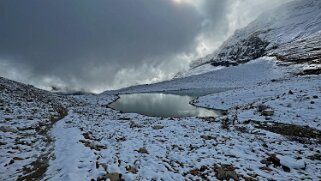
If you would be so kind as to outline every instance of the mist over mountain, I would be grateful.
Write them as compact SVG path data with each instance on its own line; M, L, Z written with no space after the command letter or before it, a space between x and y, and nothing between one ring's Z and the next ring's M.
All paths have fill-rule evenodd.
M188 68L189 63L197 57L203 56L214 49L232 33L237 28L244 26L260 14L262 8L268 9L284 2L276 0L264 0L259 2L255 0L238 1L204 0L164 0L153 2L146 0L133 1L129 0L94 1L76 0L45 2L41 0L17 1L4 0L0 2L0 20L1 24L0 35L0 75L16 80L34 85L49 90L53 87L58 87L64 90L100 92L107 90L145 83L155 82L172 78L178 72Z

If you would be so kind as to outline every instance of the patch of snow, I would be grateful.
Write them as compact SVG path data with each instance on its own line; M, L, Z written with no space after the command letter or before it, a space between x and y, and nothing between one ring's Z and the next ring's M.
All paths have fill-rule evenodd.
M90 172L95 166L94 161L96 158L92 151L79 142L83 138L79 129L74 127L70 128L66 127L65 121L68 120L73 119L72 114L73 113L69 113L69 116L60 121L53 127L52 131L52 135L55 140L54 153L54 159L50 160L49 165L46 176L43 180L51 180L55 181L66 180L90 180L95 174Z

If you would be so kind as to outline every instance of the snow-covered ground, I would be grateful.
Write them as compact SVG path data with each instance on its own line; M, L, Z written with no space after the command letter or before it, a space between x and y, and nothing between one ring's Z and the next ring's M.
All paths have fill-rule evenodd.
M53 140L49 135L50 130L53 124L60 119L65 116L65 108L77 102L67 97L57 95L41 90L35 88L31 86L22 84L2 78L0 76L0 162L0 180L14 180L18 179L23 180L27 180L33 178L38 180L45 171L45 167L51 153Z
M3 126L11 127L19 125L26 126L33 121L26 118L17 119L18 114L1 113L2 118L10 116L17 121L1 122L1 138L6 142L1 147L1 180L14 180L30 174L18 171L45 155L48 159L43 166L42 174L38 178L45 180L102 180L106 179L115 180L198 180L236 179L245 180L255 179L262 180L321 180L321 132L320 125L321 116L319 110L321 106L321 75L298 75L308 67L317 69L318 65L280 63L274 59L262 58L245 64L190 77L190 81L186 78L150 85L140 86L118 91L108 92L98 95L85 95L64 97L31 89L38 95L55 99L55 104L60 105L68 109L68 115L58 121L46 135L55 140L46 150L36 136L29 138L31 147L25 147L18 146L17 151L12 152L15 138L25 134L10 129L4 131ZM118 99L116 93L150 91L179 90L183 88L199 89L205 87L213 89L217 86L231 89L197 98L193 103L204 107L224 109L228 111L226 116L215 118L155 118L132 113L122 113L108 108L108 104ZM21 95L7 91L1 94L1 99L14 102L5 106L14 109L15 104L13 96ZM34 109L42 100L34 99L35 105L24 105L28 101L22 99L16 102L22 103L25 110ZM21 85L12 90L22 90L27 89ZM40 107L51 105L43 103ZM44 114L38 117L45 118ZM6 86L13 84L9 82ZM10 164L12 158L14 162Z
M245 85L254 85L258 83L280 78L286 76L290 70L285 69L278 66L274 58L268 57L263 57L256 60L240 65L236 67L227 67L214 71L199 75L192 75L187 77L174 79L172 80L149 85L145 85L135 86L116 91L118 93L124 93L147 92L154 92L175 90L194 89L213 89L214 92L218 92L216 90L231 88L242 87Z
M269 61L260 59L251 63L234 67L222 69L221 76L226 71L230 73L231 69L245 72L253 70L253 66L257 64L269 65L271 72L258 74L265 77L254 77L251 81L240 76L238 80L234 78L238 83L238 88L201 97L193 102L197 105L228 110L228 115L217 119L183 118L154 118L131 113L120 113L107 107L108 103L117 99L113 92L94 96L74 96L77 100L82 102L87 106L75 106L66 118L53 129L53 133L57 140L55 153L57 158L51 161L46 176L49 180L56 180L60 178L68 178L75 181L81 177L87 180L92 178L117 180L121 178L127 180L212 180L221 179L296 180L321 180L320 151L321 131L319 110L321 103L321 75L298 76L295 74L305 69L306 65L278 65ZM139 90L149 91L163 91L163 84L139 87ZM289 131L281 131L277 128L292 129L292 125L296 129L300 129L304 135L296 134ZM172 89L178 83L174 81L165 83ZM72 152L77 153L77 157L69 153ZM278 73L270 73L276 69ZM214 84L218 81L213 77ZM205 73L203 77L210 78ZM63 145L70 145L66 149ZM132 88L133 93L138 91Z
M309 77L296 77L289 79L257 85L235 90L232 90L216 94L205 96L198 99L198 105L208 107L228 110L229 109L234 111L238 117L238 121L242 122L249 119L261 121L274 121L305 126L313 127L321 130L321 112L320 114L321 102L320 94L321 88L321 81L320 76L313 76ZM260 105L264 105L274 111L273 115L267 118L260 113L256 108Z

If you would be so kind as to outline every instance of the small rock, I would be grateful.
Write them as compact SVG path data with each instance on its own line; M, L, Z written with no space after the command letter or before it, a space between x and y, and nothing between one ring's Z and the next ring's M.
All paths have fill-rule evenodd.
M106 163L100 163L100 164L105 171L107 172L108 166Z
M129 166L125 168L127 169L126 170L131 173L136 174L138 171L135 167Z
M122 136L114 138L118 141L117 142L127 141L125 140L127 140L125 136Z
M266 165L269 165L269 162L265 159L264 159L259 162Z
M156 130L159 130L164 128L164 126L160 125L154 125L152 128Z
M201 135L200 137L203 139L208 140L212 140L216 138L210 135Z
M0 140L0 146L8 144L5 142L1 142Z
M294 94L292 90L288 90L290 91L288 93L292 95Z
M197 169L193 169L195 170L191 170L190 173L191 174L194 176L195 176L199 175L200 171Z
M91 139L91 137L90 133L83 133L83 137L86 139Z
M145 154L149 154L149 153L146 148L142 148L144 147L140 148L138 148L140 149L136 151L139 153Z
M313 154L315 155L311 155L307 157L308 159L313 160L317 160L321 161L321 154Z
M203 117L205 118L201 118L204 120L210 122L215 122L216 121L215 117Z
M266 109L264 110L260 113L264 116L273 116L274 114L274 110L270 109Z
M122 181L122 177L121 179L122 175L123 174L117 173L108 173L107 175L106 173L106 178L110 180L111 181Z
M1 126L0 129L0 131L5 132L10 132L15 133L19 131L14 127L5 126Z
M136 123L132 121L130 123L130 128L143 128L144 126Z
M229 165L223 165L220 167L216 166L214 169L215 173L215 177L216 175L217 179L222 180L228 180L232 179L236 181L240 181L239 180L238 174L235 172L235 168L233 166Z
M283 165L282 167L285 172L290 172L291 171L289 167Z
M97 151L101 151L102 149L106 149L108 148L104 145L98 142L93 141L89 140L79 140L79 142L83 143L86 147L90 147L89 148Z
M257 111L260 112L264 111L264 110L268 109L268 106L267 106L263 104L259 104L255 107L257 107Z
M23 158L17 157L13 157L13 160L25 160Z
M268 162L273 164L274 165L278 167L281 166L280 160L277 156L276 158L276 155L271 155L271 156L267 158L267 160Z
M98 160L96 160L96 169L98 169L100 165Z
M10 159L9 165L13 164L14 163L14 159L12 159L11 161Z
M266 172L270 172L274 171L270 168L265 166L264 167L260 167L261 170Z

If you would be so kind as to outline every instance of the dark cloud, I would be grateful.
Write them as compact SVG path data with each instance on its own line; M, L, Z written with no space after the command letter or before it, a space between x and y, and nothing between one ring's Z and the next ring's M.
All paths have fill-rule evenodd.
M83 89L93 91L115 88L141 83L164 79L186 67L200 43L197 39L200 35L209 42L221 40L230 28L228 16L232 0L182 0L188 3L176 3L172 0L55 0L51 1L37 0L0 0L0 75L40 86L56 85L73 89Z
M0 4L0 20L1 24L0 33L0 59L6 60L18 67L29 70L31 78L48 77L55 77L68 84L77 84L81 87L88 88L97 84L105 84L106 88L118 85L107 85L115 79L114 75L122 68L140 67L144 63L157 64L153 59L167 58L174 54L189 51L194 46L195 37L199 31L201 20L195 8L186 5L177 6L168 0L157 1L145 0L107 0L97 0L93 1L83 0L57 0L53 1L33 0L2 0Z

